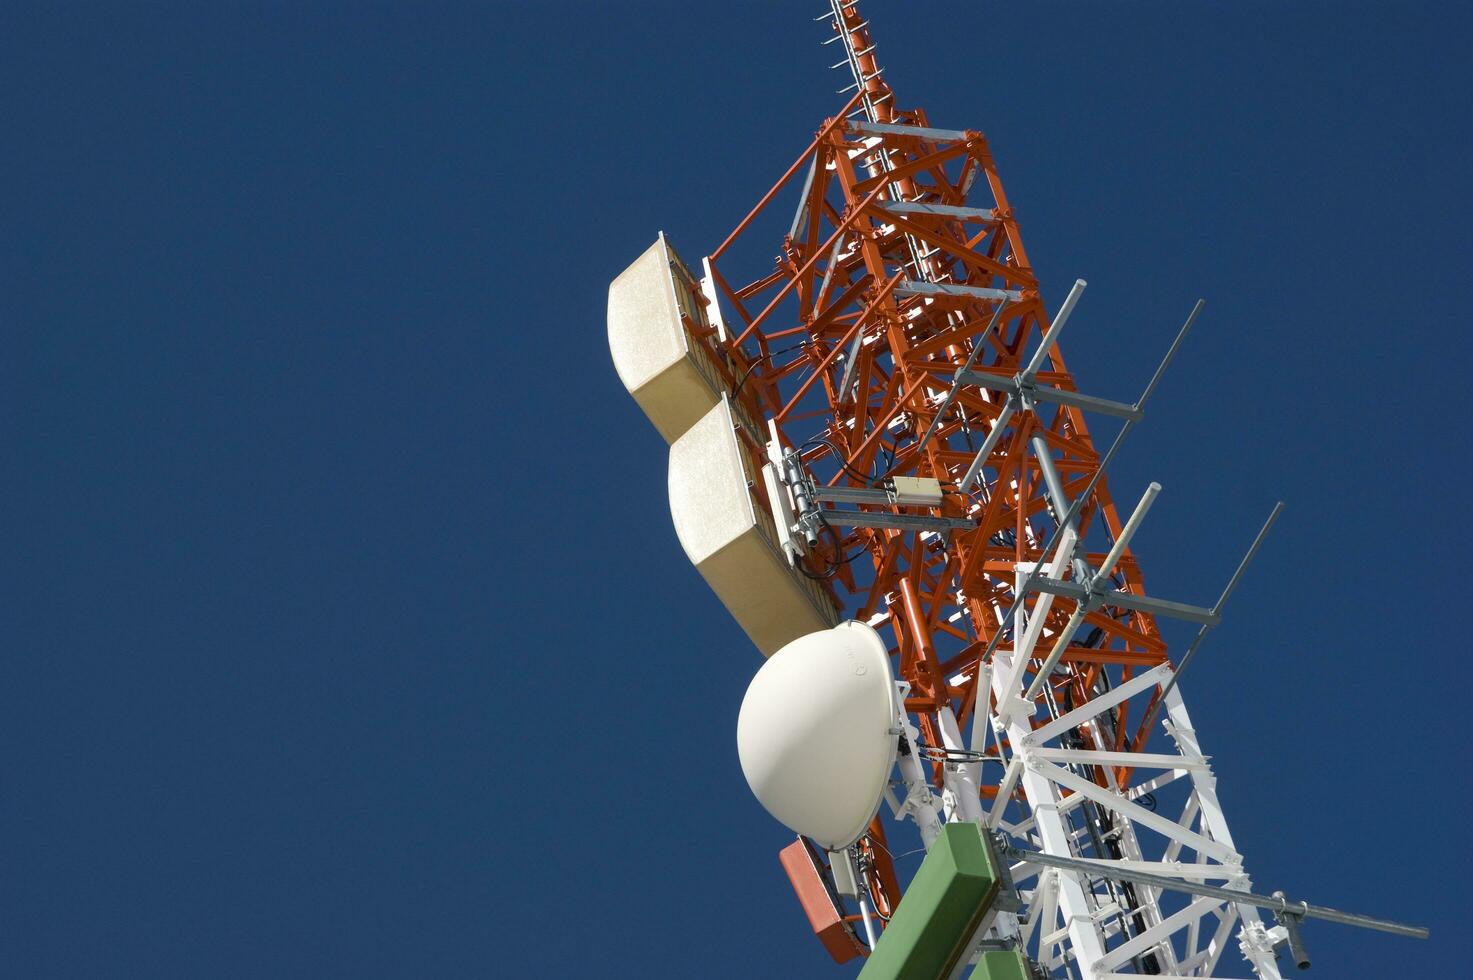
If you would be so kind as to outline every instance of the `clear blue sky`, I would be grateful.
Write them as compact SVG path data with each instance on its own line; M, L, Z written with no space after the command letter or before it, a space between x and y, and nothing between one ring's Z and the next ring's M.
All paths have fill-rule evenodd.
M685 560L668 522L664 445L617 383L603 333L606 284L663 229L692 260L713 247L839 104L817 4L397 5L10 3L0 13L0 393L5 450L3 672L0 676L0 973L15 977L844 977L813 942L774 856L789 836L750 799L733 751L736 709L758 656ZM935 124L987 131L1047 296L1056 303L1076 275L1092 283L1064 347L1086 391L1129 398L1197 296L1209 306L1112 477L1123 499L1154 478L1166 487L1136 545L1154 592L1209 601L1275 498L1287 511L1184 686L1256 883L1335 906L1431 923L1429 944L1317 924L1307 930L1318 977L1457 976L1469 903L1466 603L1470 261L1468 16L1462 3L869 3L882 58L902 103L926 105Z

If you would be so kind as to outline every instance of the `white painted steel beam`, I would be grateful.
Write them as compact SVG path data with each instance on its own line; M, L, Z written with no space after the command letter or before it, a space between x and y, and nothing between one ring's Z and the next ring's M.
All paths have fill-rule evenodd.
M1188 762L1178 755L1107 751L1033 748L1026 751L1028 757L1069 764L1078 764L1168 769L1195 770L1202 771L1211 770L1206 762Z
M1137 824L1148 827L1170 840L1178 840L1201 855L1227 863L1241 863L1241 856L1229 846L1197 833L1189 831L1170 819L1126 799L1122 796L1057 766L1042 762L1030 763L1028 768L1048 780L1081 795Z
M1130 698L1166 680L1170 673L1170 664L1163 664L1141 674L1103 694L1099 695L1077 708L1064 714L1031 732L1025 740L1025 744L1039 746L1067 731L1078 726Z

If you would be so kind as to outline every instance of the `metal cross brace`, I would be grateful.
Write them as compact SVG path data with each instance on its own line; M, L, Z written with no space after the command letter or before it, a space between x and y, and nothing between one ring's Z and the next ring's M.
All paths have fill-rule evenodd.
M1160 490L1160 485L1153 482L1148 487L1097 572L1089 575L1087 564L1081 563L1081 570L1089 576L1078 582L1065 582L1061 579L1031 574L1020 593L1025 595L1028 587L1047 591L1037 584L1042 581L1082 590L1083 594L1076 597L1076 607L1066 624L1056 637L1050 653L1035 675L1024 696L1031 712L1033 699L1037 696L1087 614L1093 607L1090 602L1106 592L1105 586L1134 534L1138 529ZM1026 664L1026 651L1017 656L1009 691L1017 683ZM1062 554L1075 538L1070 537L1060 544L1060 556L1056 556L1056 565ZM1042 626L1042 619L1038 618L1035 629Z
M963 376L970 372L976 360L986 346L985 339L994 330L1008 303L1004 301L998 305L986 329L977 339L965 365L954 374L952 384L943 402L933 416L930 424L916 446L914 453L918 459L933 432L947 412L959 391Z
M1087 284L1080 278L1075 283L1034 355L1016 378L1021 391L1021 384L1033 385L1035 376L1053 345ZM985 461L990 455L1014 414L1024 407L1020 394L1010 392L989 434L959 484L961 490L965 493L978 476ZM964 383L959 377L955 383Z
M1089 612L1106 605L1110 605L1158 615L1163 615L1211 626L1219 624L1222 617L1209 609L1192 605L1137 595L1119 590L1096 589L1093 582L1083 584L1037 576L1030 585L1032 589L1072 599Z
M1104 456L1100 458L1094 473L1084 489L1075 499L1062 519L1058 521L1040 552L1047 557L1086 504L1113 459L1140 418L1129 418L1124 424ZM1134 407L1142 410L1159 383L1175 354L1205 305L1203 300L1199 300L1177 334ZM1025 598L1033 580L1041 575L1041 565L1026 573L1022 586L1016 593L1012 604L1000 622L1010 621ZM988 664L1006 632L1002 629L997 629L979 660ZM1000 416L987 440L994 445L1008 419ZM981 463L991 451L991 445L985 445L971 466L980 470ZM962 486L968 485L965 477Z

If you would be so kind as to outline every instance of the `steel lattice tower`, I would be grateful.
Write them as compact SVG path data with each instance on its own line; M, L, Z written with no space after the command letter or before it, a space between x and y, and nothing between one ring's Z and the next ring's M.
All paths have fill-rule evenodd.
M1143 414L1145 402L1201 308L1193 309L1144 392L1129 404L1080 394L1056 341L1085 286L1079 281L1051 318L987 141L979 131L934 128L923 110L898 108L856 3L833 0L828 16L854 94L695 274L660 241L649 260L670 276L684 380L639 381L627 354L620 374L673 444L693 422L668 407L700 387L699 412L715 404L722 435L733 434L754 511L771 548L790 557L817 628L842 616L881 629L908 693L898 789L889 797L894 817L914 819L927 846L945 821L975 821L1076 866L1014 866L1022 907L1002 912L976 940L1013 940L1053 977L1279 975L1273 950L1284 929L1268 929L1254 906L1217 897L1180 895L1104 873L1133 871L1245 892L1251 885L1176 678L1197 644L1174 660L1162 637L1158 616L1182 618L1210 630L1238 575L1211 609L1152 598L1128 541L1160 487L1151 485L1123 521L1103 467ZM857 847L869 903L881 921L901 899L884 822L877 816ZM766 654L795 633L741 606L737 586L681 532L688 552ZM1103 454L1091 435L1091 422L1115 431ZM755 236L779 220L788 230L776 243ZM751 271L777 245L775 267Z

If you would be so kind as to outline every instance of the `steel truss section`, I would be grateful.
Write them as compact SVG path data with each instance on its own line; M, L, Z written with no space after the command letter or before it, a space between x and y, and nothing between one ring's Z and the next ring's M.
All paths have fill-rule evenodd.
M1012 870L1027 902L1017 913L997 916L991 938L1018 937L1052 975L1095 979L1119 975L1211 976L1248 972L1278 978L1271 935L1254 907L1111 880L1110 865L1247 891L1250 885L1179 689L1156 616L1193 611L1206 624L1217 612L1151 598L1127 538L1150 499L1127 526L1116 511L1086 414L1129 427L1141 419L1141 406L1081 395L1056 342L1064 316L1051 320L988 143L980 131L934 128L923 110L897 108L854 0L832 0L830 16L853 82L851 98L705 262L701 289L714 330L691 324L746 415L769 421L781 451L795 450L821 487L872 491L898 476L936 479L946 492L924 515L881 507L833 514L827 538L797 559L852 617L888 631L910 725L904 799L891 802L927 827L932 819L979 820L1046 854L1097 861L1101 875L1020 864ZM900 895L887 861L869 882L877 908L894 908ZM769 451L741 429L758 468ZM886 851L878 820L863 849ZM754 489L776 515L785 510L761 484ZM1142 337L1140 325L1115 327L1122 337Z

